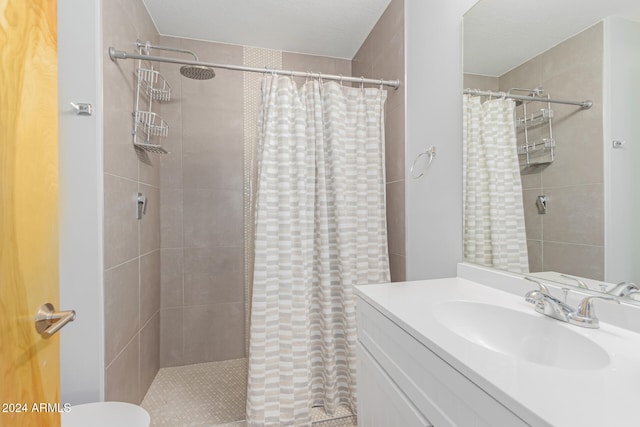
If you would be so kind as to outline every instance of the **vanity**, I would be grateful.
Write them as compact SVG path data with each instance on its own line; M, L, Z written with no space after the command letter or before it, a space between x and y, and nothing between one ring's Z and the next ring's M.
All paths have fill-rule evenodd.
M640 322L640 309L632 302L594 301L601 327L590 329L563 322L536 312L523 295L538 287L519 275L461 262L456 278L361 286L357 287L358 349L358 419L361 426L615 426L640 426L640 415L636 409L640 400L640 334L636 327ZM588 295L575 288L568 293L566 302L574 308ZM565 299L561 286L545 283L555 298Z

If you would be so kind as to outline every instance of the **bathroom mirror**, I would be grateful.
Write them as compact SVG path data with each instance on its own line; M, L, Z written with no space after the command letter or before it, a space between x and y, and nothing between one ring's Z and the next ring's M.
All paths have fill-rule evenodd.
M593 100L593 107L587 110L578 106L541 102L526 102L515 109L515 118L530 117L541 116L542 120L527 129L526 141L523 128L516 129L519 162L526 246L525 266L507 269L572 286L587 287L596 292L609 291L614 283L625 281L640 283L640 227L634 219L640 215L640 192L632 188L640 179L637 165L640 160L640 131L634 129L640 112L634 101L640 97L640 84L635 82L640 74L640 6L636 0L575 0L526 2L522 0L480 0L464 15L463 29L464 88L527 95L574 101ZM539 159L525 153L534 141L544 141L544 137L552 140ZM491 225L516 228L510 218L492 218ZM495 267L487 257L469 257L465 245L465 260ZM491 201L491 210L497 210L504 202ZM545 115L551 114L551 120L545 120Z

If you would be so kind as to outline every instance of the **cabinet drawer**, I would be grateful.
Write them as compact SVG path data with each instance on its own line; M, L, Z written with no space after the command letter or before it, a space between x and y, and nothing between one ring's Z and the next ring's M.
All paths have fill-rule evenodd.
M504 426L528 426L525 422L465 377L422 344L364 300L358 298L358 339L361 344L422 414L437 426L475 426L479 427Z
M358 424L362 427L387 427L391 426L416 427L433 427L402 392L376 362L364 347L358 342L358 364L357 369L358 391Z

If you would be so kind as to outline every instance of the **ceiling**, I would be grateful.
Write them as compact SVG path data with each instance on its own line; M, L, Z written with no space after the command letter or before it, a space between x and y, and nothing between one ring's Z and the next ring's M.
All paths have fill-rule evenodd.
M500 76L521 64L598 22L609 15L621 16L640 21L640 2L636 0L481 0L464 16L464 66L465 72L490 76Z
M143 0L160 34L170 36L189 38L332 57L352 59L388 5L391 0L204 0Z

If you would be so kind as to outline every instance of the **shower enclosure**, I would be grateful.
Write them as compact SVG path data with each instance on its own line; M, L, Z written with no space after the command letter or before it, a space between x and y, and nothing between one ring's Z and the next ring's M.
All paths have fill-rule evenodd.
M168 124L168 132L161 145L169 154L148 153L148 160L132 151L131 129L136 61L104 61L105 113L105 248L106 386L109 400L142 401L154 378L159 379L166 370L183 370L184 385L171 384L160 419L170 420L164 425L179 425L182 418L203 409L212 425L244 419L247 341L253 233L252 202L258 116L263 73L244 73L219 67L213 80L198 81L182 77L179 65L159 63L153 64L171 87L171 101L155 103L153 109ZM403 75L402 69L372 68L369 62L378 57L388 58L380 65L403 64L401 60L388 61L390 53L402 52L397 43L368 45L362 52L363 61L322 57L157 35L143 7L131 14L127 1L106 2L104 53L111 47L135 52L135 39L150 40L151 45L179 50L150 49L154 56L179 58L183 63L198 62L182 50L192 51L201 59L219 64L236 64L257 69L309 70L337 76L363 75L393 77ZM403 193L403 173L393 166L387 173L393 184L387 184L393 210L389 227L394 236L402 236L398 205L403 202L395 195ZM394 112L391 132L397 135L403 116L404 92L390 90L392 103L387 106ZM398 279L404 276L404 244L394 237L392 252ZM136 221L131 198L140 192L147 196L147 211ZM172 424L167 402L175 402L181 394L189 405L179 405ZM392 161L397 165L403 142L393 137ZM233 414L224 414L225 397L237 403ZM200 384L205 392L190 395L187 388ZM216 364L220 375L206 373L202 368ZM395 2L394 15L402 16L402 3ZM307 71L295 79L299 87L307 78ZM228 380L241 385L233 389ZM373 79L377 88L381 81Z
M241 410L246 400L246 365L253 257L253 213L255 190L257 115L260 100L259 75L233 72L239 70L250 70L251 61L270 64L273 74L280 73L283 61L281 52L161 37L161 46L138 42L139 54L133 54L109 48L110 59L137 59L139 69L135 105L134 143L137 149L163 154L160 158L160 226L161 233L160 367L173 369L161 371L143 405L154 415L171 423L177 422L176 415L162 414L163 409L155 406L162 398L155 397L156 389L181 381L189 382L189 375L207 378L206 383L217 383L216 378L227 378L218 385L226 391L213 396L200 396L209 402L204 409L208 419L219 423L243 419ZM147 136L144 142L137 141L141 99L141 85L146 87L148 114L162 122L164 132L153 132L153 124L141 123ZM214 76L213 70L199 62L194 51L205 52L207 57L226 57L226 62L246 65L218 67L219 79L212 82L200 81ZM184 67L162 67L162 77L156 76L153 63L179 63L184 60L150 55L150 50L193 55L196 61L187 60ZM156 104L159 114L151 112L155 91L152 84L159 81L166 96L158 97L161 101L178 100ZM340 74L339 79L390 85L397 87L399 82L346 77ZM198 414L198 409L187 410L192 400L181 402L181 414ZM331 416L350 418L350 412L332 410ZM235 405L224 401L230 390L234 391ZM289 75L304 75L306 79L321 76L287 71ZM151 137L163 137L162 146L153 142ZM345 74L350 74L350 64L345 60ZM150 85L143 78L153 72ZM236 409L230 413L220 413L232 406ZM383 251L387 254L385 233ZM179 370L172 367L192 365ZM139 151L141 159L149 156ZM229 382L229 371L235 372ZM388 260L386 278L388 282Z

